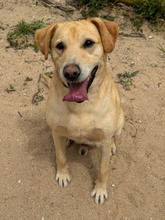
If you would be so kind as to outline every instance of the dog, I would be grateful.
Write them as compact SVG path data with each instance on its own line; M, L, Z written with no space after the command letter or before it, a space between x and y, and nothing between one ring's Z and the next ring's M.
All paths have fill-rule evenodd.
M108 175L108 168L110 157L115 148L114 137L120 133L124 123L124 118L118 89L109 71L109 64L107 54L113 51L119 30L118 24L99 18L89 18L84 20L54 24L41 29L37 30L35 34L35 39L39 49L47 59L50 50L55 69L52 80L51 81L46 78L47 82L50 87L48 97L46 108L46 119L48 124L51 128L55 147L57 168L56 179L61 187L66 187L71 180L71 178L65 154L67 141L72 140L82 146L86 146L97 147L100 153L99 162L99 167L98 176L91 194L95 199L96 204L103 204L108 197L106 186Z

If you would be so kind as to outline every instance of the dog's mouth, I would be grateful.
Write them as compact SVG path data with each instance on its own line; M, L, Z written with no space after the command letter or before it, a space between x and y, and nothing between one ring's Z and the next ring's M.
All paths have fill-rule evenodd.
M88 95L87 95L89 88L91 85L95 77L96 73L98 69L98 65L94 67L90 75L87 79L82 82L73 82L68 84L68 86L70 89L69 93L68 93L64 96L63 101L76 102L80 103L86 100L88 100Z

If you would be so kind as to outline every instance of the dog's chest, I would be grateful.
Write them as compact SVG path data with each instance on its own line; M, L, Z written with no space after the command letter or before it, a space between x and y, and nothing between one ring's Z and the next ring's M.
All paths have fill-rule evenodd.
M50 120L54 123L50 126L53 127L60 136L64 136L77 142L78 143L82 143L92 145L97 143L95 142L99 142L105 138L105 132L103 128L104 128L103 122L104 121L100 122L97 117L91 114L87 114L79 115L69 114L71 115L63 115L63 117L57 117L52 120Z
M83 129L85 128L81 126L79 127L75 126L73 129L73 127L71 128L68 126L62 126L60 125L56 127L57 131L59 134L64 136L77 142L77 143L81 143L91 145L96 144L94 143L99 142L103 139L104 139L104 131L100 128L94 128L94 127Z

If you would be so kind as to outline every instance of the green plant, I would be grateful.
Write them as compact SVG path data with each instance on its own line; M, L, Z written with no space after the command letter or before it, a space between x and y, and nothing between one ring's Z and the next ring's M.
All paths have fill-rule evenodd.
M43 74L40 74L37 82L38 83L37 86L37 92L33 95L32 100L32 104L38 105L38 103L42 101L44 98L44 96L40 94L41 90L39 85L42 75Z
M46 75L50 78L54 77L53 76L53 72L51 70L50 72L46 72L45 75Z
M0 25L0 29L5 30L5 28L4 27Z
M139 13L143 18L147 19L151 19L155 21L156 22L159 20L157 19L164 18L165 16L165 1L163 0L134 0L135 6L134 8L135 12Z
M7 36L7 41L9 42L10 46L16 48L16 49L25 48L30 46L34 48L37 53L38 49L36 43L34 43L34 35L36 30L41 28L45 27L44 20L45 19L35 20L35 19L31 22L33 23L28 23L23 20L21 20L16 26L15 24L14 30L8 33Z
M5 89L5 91L9 93L12 92L16 91L14 87L12 87L14 86L10 84L10 87Z
M32 81L32 78L28 77L26 77L25 81L27 82L28 81Z
M38 91L33 95L32 100L32 104L38 105L38 103L42 101L44 98L44 96L42 95L40 95L40 88L38 85Z
M108 4L108 0L81 0L80 3L81 4L86 6L86 8L83 12L83 15L88 16L98 16L98 12L107 2Z
M160 44L160 47L157 48L165 54L165 50Z
M102 16L100 17L102 18L110 21L114 21L115 19L115 17L106 15Z
M143 32L142 28L141 28L143 23L143 19L140 17L133 17L135 18L130 18L131 21L133 25L136 29L138 31Z
M118 81L116 82L119 83L123 86L123 88L126 90L130 90L130 86L133 85L133 77L135 77L139 72L138 70L132 73L126 72L123 74L121 73L117 74Z

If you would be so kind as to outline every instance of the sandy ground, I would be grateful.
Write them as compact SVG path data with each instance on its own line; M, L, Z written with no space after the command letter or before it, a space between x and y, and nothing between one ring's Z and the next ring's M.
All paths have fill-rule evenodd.
M55 172L56 168L54 148L50 130L45 119L45 110L47 94L47 87L40 81L41 93L45 99L36 106L31 103L32 97L37 90L39 74L54 70L50 59L45 62L41 53L35 53L32 48L21 50L7 49L8 43L6 39L7 34L22 18L28 22L32 21L33 15L37 19L44 17L50 17L50 23L83 18L79 12L68 14L58 9L49 9L40 3L36 6L36 1L19 1L9 0L0 2L0 24L5 30L0 29L0 52L1 56L0 69L0 156L0 220L18 220L22 219L39 220L91 219L128 220L165 220L165 214L165 143L165 57L159 49L159 45L165 46L165 33L152 32L146 23L143 27L144 38L119 36L115 49L110 56L110 61L114 77L119 73L139 71L133 82L133 86L126 92L120 84L119 88L121 93L125 115L125 125L122 133L117 140L117 151L110 161L108 187L109 198L104 205L97 206L89 195L97 173L97 163L95 150L90 151L88 155L83 157L78 154L78 149L72 147L67 149L67 156L72 176L72 182L67 188L61 189L55 181ZM128 19L124 18L121 12L115 19L120 24L121 32L130 33L133 29ZM9 88L10 84L14 86L15 92L7 93L4 89ZM26 77L31 77L33 80L24 85Z

